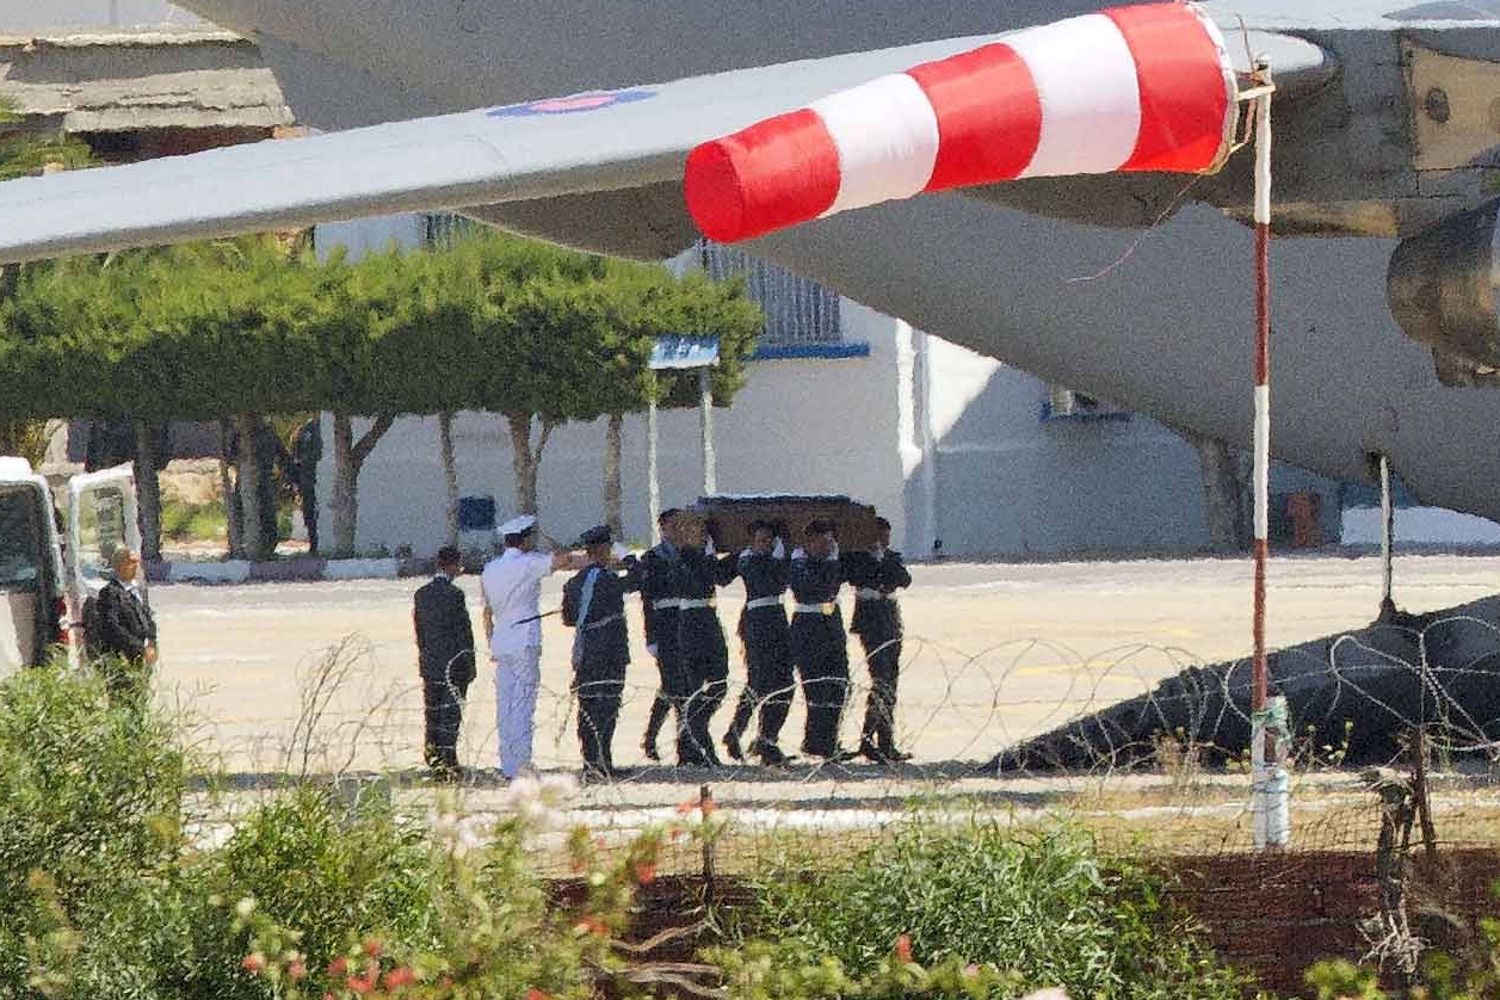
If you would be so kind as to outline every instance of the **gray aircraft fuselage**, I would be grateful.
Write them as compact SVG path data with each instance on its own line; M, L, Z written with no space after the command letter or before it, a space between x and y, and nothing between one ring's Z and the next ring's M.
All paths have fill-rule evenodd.
M1492 152L1500 131L1500 12L1494 0L1402 4L1249 0L1207 5L1226 30L1241 13L1248 28L1298 36L1320 45L1337 65L1330 78L1278 99L1275 153L1277 231L1308 236L1274 243L1273 452L1280 458L1339 478L1368 479L1371 454L1386 453L1412 493L1428 502L1500 519L1500 448L1489 434L1500 415L1500 388L1449 388L1438 381L1431 352L1401 333L1386 304L1386 270L1397 240L1496 194ZM1198 180L1183 200L1209 203L1172 212L1186 181L1152 176L1027 182L851 212L760 241L750 248L857 299L1035 374L1243 447L1250 435L1251 238L1240 223L1250 199L1247 149L1218 176ZM302 122L328 129L1031 25L1095 9L1093 0L998 3L892 0L589 0L178 0L181 6L256 38ZM687 231L675 193L658 191L480 213L531 232L609 249L668 251ZM631 232L642 225L662 246Z

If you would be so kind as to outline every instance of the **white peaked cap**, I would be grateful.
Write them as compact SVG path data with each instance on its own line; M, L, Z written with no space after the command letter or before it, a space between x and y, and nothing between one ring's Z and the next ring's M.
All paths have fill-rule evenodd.
M516 535L523 534L537 525L537 519L534 515L523 514L501 524L497 529L497 533L502 536Z

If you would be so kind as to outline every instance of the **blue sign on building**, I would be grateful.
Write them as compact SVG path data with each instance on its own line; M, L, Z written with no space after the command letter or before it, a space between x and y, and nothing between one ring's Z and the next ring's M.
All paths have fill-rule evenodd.
M651 355L650 366L652 370L690 369L715 366L719 359L719 338L714 336L697 337L680 335L665 335L657 338Z

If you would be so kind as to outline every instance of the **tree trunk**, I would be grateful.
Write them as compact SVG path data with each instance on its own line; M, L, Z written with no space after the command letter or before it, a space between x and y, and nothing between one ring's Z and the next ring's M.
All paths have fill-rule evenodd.
M239 504L244 557L254 561L267 560L274 551L276 540L273 533L267 537L264 513L262 509L265 491L262 481L264 470L258 454L257 441L257 417L252 414L237 414L234 419L237 440L236 461Z
M543 452L556 423L546 419L542 420L538 438L534 447L531 441L531 430L534 418L532 414L508 414L506 418L512 441L517 513L536 515L538 511L538 471Z
M605 451L603 461L603 490L605 521L615 539L621 539L623 535L623 492L621 475L623 442L623 414L611 414L608 419Z
M364 434L356 441L354 437L352 416L334 411L333 418L334 475L330 502L333 536L331 556L348 557L354 555L357 524L358 478L363 463L376 443L392 426L394 419L391 415L382 415L376 418Z
M219 423L220 477L222 496L225 509L228 552L230 558L244 558L244 543L237 488L231 473L230 445L232 426L229 419L221 419Z
M149 562L159 561L161 557L162 516L159 471L162 462L157 447L159 423L137 419L134 423L136 442L135 476L139 502L139 525L142 537L142 559Z
M452 434L453 412L443 412L438 415L440 438L440 449L445 481L447 500L447 545L457 546L459 534L459 488Z
M1248 547L1250 534L1242 498L1244 483L1241 477L1238 457L1224 441L1186 432L1185 437L1198 453L1205 495L1206 511L1211 545L1214 551L1223 553L1244 551Z

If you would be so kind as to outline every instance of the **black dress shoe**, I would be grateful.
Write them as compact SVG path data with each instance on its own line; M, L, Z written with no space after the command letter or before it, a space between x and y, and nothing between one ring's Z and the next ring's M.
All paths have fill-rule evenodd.
M790 765L795 759L782 752L776 745L767 743L757 743L752 748L751 752L753 756L757 757L762 765L770 767L785 767Z
M642 750L645 757L650 761L659 763L661 759L658 747L655 740L648 739L643 741L642 746Z
M888 762L895 763L901 763L909 761L913 759L913 754L893 748L886 748L881 751Z
M740 739L739 734L731 732L726 734L723 740L724 746L729 757L737 762L744 762L745 756Z
M858 755L863 757L872 763L885 765L893 762L887 753L882 749L874 744L862 743L859 748Z

